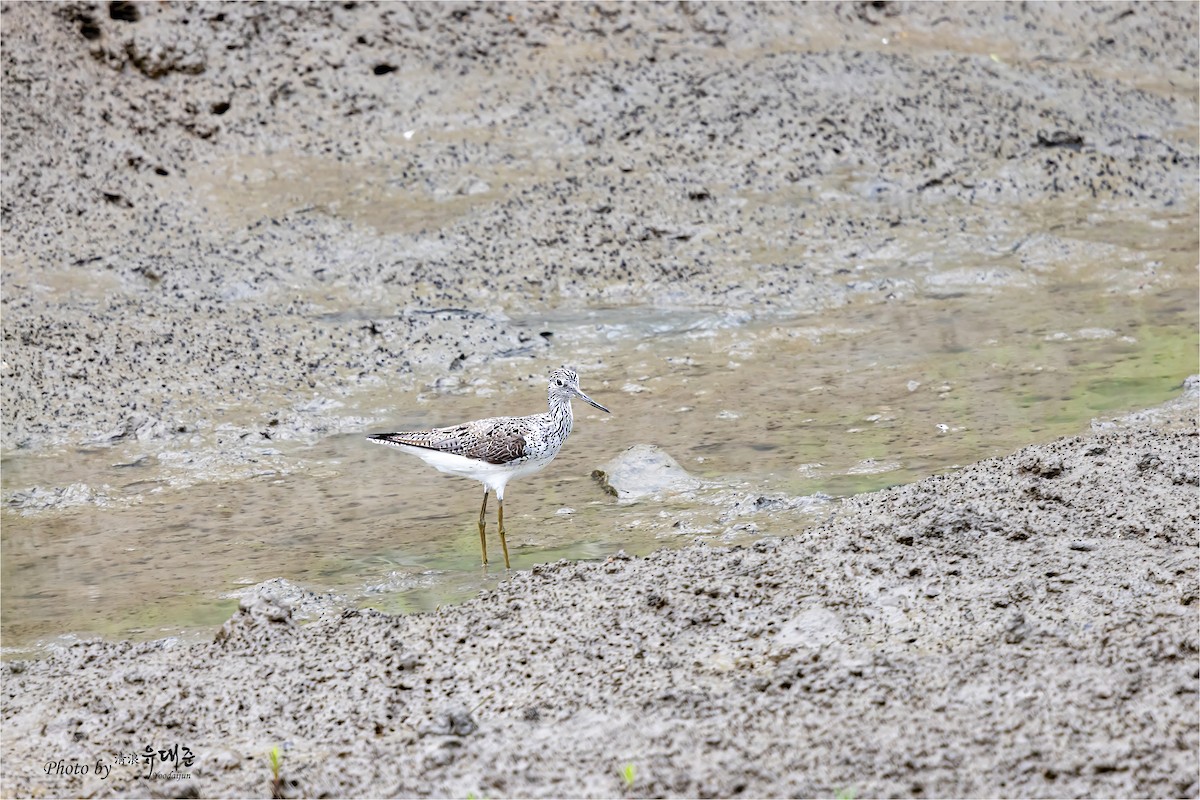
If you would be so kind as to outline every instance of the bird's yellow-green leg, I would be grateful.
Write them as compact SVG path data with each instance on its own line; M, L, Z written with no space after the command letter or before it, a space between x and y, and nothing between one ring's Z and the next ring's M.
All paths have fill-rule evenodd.
M485 532L485 518L489 489L485 487L485 490L478 523L482 555L482 564L485 568L488 563L487 550Z
M506 569L510 569L509 557L506 540L506 536L503 519L503 502L502 498L498 498L498 518L499 534L503 552Z

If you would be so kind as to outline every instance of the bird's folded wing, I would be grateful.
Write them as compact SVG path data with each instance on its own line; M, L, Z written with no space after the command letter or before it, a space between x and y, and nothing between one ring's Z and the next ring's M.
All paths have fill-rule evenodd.
M524 431L515 421L498 418L456 426L425 431L401 432L371 435L367 438L386 443L401 444L432 449L494 464L501 464L523 459L526 454L526 442Z

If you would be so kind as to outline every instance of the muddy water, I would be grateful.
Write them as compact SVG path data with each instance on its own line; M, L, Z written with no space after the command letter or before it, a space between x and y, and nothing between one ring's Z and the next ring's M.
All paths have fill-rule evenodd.
M553 362L577 365L586 391L615 412L610 417L579 404L575 434L549 471L510 485L506 518L515 569L561 558L600 558L622 548L634 553L701 537L720 543L766 534L786 534L829 511L820 501L789 514L736 514L732 504L755 495L840 496L904 482L1086 428L1090 419L1158 403L1176 394L1181 378L1195 370L1197 294L1194 247L1186 243L1154 267L1161 272L1147 288L1073 266L1039 274L1034 289L1002 282L973 287L950 269L893 303L851 305L816 316L754 318L740 311L623 309L555 312L519 320L533 332L553 331L550 358L501 361L478 373L456 375L418 393L372 387L342 401L345 418L373 420L372 431L438 425L499 413L532 413L544 407L543 374ZM481 490L475 483L442 475L401 454L368 444L355 429L311 443L263 442L261 459L212 475L181 490L171 471L197 455L135 442L62 453L6 456L2 465L5 496L33 487L65 487L78 503L46 513L3 510L3 637L6 656L38 649L75 634L119 637L204 636L232 612L241 589L279 576L348 604L395 610L423 609L471 595L501 579L502 570L480 571L475 521ZM589 473L630 445L649 442L662 447L708 485L694 496L622 505L601 492ZM1136 225L1119 234L1140 247L1162 227Z

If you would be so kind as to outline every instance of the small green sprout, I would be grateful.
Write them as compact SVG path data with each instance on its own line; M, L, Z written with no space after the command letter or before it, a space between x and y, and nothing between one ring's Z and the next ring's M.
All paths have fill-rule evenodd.
M855 800L856 793L854 788L852 787L845 787L840 789L835 792L835 800Z
M268 754L272 775L272 796L273 800L281 800L284 796L281 775L282 755L279 747L277 745L272 747Z
M626 789L631 789L636 781L636 769L634 763L627 763L623 768L621 773L625 784Z

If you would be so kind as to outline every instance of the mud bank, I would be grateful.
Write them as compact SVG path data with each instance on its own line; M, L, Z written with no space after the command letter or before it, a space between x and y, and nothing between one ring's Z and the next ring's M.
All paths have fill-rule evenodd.
M1148 430L1138 415L1098 433L1053 441L908 486L846 500L823 526L729 550L700 546L596 563L555 563L514 574L497 589L459 606L401 618L364 610L298 627L286 605L264 594L249 599L208 645L81 643L43 660L4 665L5 796L250 796L270 792L269 747L283 747L285 792L295 796L827 796L851 790L862 796L1197 796L1200 590L1197 566L1198 441L1195 387ZM146 767L112 766L116 755L179 744L195 757L174 781L137 777ZM46 775L46 763L111 765L105 777Z

